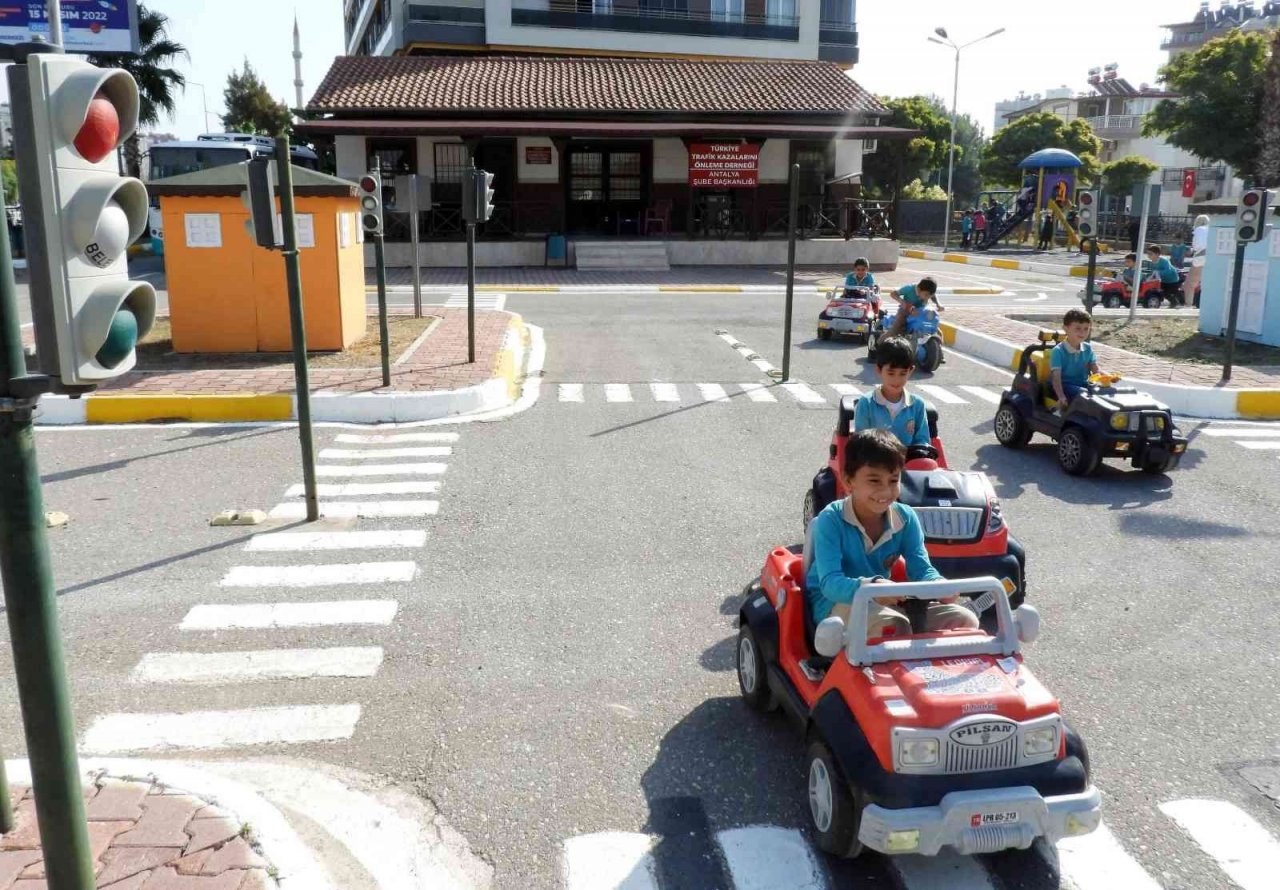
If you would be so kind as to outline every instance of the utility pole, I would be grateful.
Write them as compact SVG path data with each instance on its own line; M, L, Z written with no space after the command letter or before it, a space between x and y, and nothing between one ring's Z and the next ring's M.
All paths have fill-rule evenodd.
M790 381L790 363L795 265L796 243L796 233L798 221L799 188L800 184L800 166L793 163L790 174L787 279L785 302L783 357L782 381Z

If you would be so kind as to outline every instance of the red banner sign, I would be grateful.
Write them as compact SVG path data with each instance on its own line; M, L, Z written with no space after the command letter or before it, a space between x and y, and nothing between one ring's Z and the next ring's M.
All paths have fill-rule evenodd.
M759 156L760 145L756 144L724 143L694 143L689 145L689 185L693 188L710 188L717 189L754 187L758 184Z
M1183 175L1182 196L1188 198L1194 197L1197 181L1197 170L1193 168L1183 170Z
M552 164L552 148L544 146L526 146L525 153L525 163L528 165L548 165Z

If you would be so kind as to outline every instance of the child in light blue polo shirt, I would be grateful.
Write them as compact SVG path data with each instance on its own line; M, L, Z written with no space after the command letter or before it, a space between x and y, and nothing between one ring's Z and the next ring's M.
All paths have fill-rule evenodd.
M875 279L869 269L869 261L865 258L859 257L854 263L852 272L846 275L844 284L846 288L858 287L871 288L876 285Z
M1092 318L1088 313L1080 309L1071 309L1065 313L1063 324L1067 339L1057 344L1050 354L1051 385L1058 402L1058 410L1065 412L1068 405L1086 386L1090 375L1099 371L1093 351L1087 340L1091 333Z
M859 398L856 406L854 428L858 430L879 428L891 431L904 446L930 445L930 438L927 417L928 405L923 399L907 392L906 384L914 370L916 357L915 350L909 342L899 337L891 337L880 342L876 348L876 371L881 384Z

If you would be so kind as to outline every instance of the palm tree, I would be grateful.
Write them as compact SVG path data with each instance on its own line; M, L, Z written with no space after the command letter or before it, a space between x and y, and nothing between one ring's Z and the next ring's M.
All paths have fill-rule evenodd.
M102 67L122 68L133 76L139 87L139 128L157 126L162 113L171 118L176 109L176 90L185 90L186 80L180 72L170 66L178 56L190 58L185 46L167 38L168 16L138 4L138 23L140 48L138 54L92 54L87 57L90 63ZM140 134L136 132L125 146L126 166L130 176L140 177L142 149Z

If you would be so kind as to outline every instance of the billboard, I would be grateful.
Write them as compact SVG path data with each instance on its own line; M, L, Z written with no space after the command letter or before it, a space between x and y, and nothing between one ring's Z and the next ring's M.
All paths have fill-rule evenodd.
M62 0L61 9L64 49L71 53L130 53L138 50L137 0ZM29 42L38 36L47 41L49 37L47 3L42 0L0 0L0 43L12 44Z
M689 145L689 186L695 188L710 188L715 189L753 187L757 185L758 177L760 144L735 143L694 143Z

